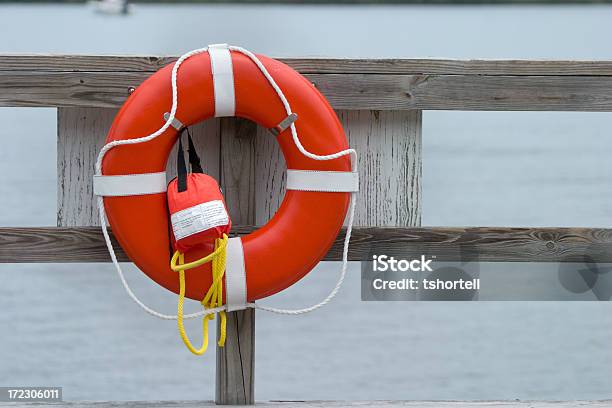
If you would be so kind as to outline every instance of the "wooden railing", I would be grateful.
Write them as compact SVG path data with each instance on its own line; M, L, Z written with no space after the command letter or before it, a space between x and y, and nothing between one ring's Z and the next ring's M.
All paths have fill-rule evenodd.
M426 251L442 260L453 260L467 249L477 254L482 261L550 262L581 261L586 257L594 262L612 262L612 230L587 228L517 228L495 227L453 228L421 227L421 137L422 110L612 111L612 61L487 61L423 60L283 59L304 75L328 98L343 123L351 145L360 152L361 183L350 260L365 260L373 253L395 252L408 256ZM152 73L175 59L171 57L0 55L0 107L54 107L58 108L57 191L57 227L23 228L0 228L0 262L105 262L109 259L98 225L91 183L94 161L117 110L133 89ZM253 123L238 119L218 119L194 126L193 130L206 172L218 178L225 193L236 234L244 234L267 221L276 210L283 195L284 162L273 138ZM254 311L230 313L226 348L217 350L217 403L253 403ZM338 260L341 255L341 235L325 259Z

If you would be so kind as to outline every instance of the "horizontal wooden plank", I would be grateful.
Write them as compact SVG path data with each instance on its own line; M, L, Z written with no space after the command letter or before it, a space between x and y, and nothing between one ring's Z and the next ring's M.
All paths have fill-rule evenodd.
M120 107L125 101L129 95L130 87L137 87L150 74L141 72L45 72L23 71L0 71L0 106L7 107Z
M612 77L558 76L484 76L462 75L415 75L317 74L307 76L329 100L332 106L337 109L367 109L390 110L414 109L427 110L536 111L612 111Z
M612 111L612 76L490 76L468 75L408 75L386 74L308 74L306 75L327 98L335 109L358 110L408 110L412 109L431 110L471 110ZM128 96L130 88L138 86L149 74L144 72L32 72L0 71L0 106L35 107L51 106L66 107L102 107L109 108L121 106Z
M277 58L303 74L330 73L405 74L472 75L545 75L558 76L565 75L608 76L612 75L612 61L566 60L469 60L412 58L408 59L362 59L340 58ZM63 72L153 72L176 60L177 56L102 55L0 54L0 71Z
M153 72L170 63L176 60L176 57L171 56L117 55L78 55L44 54L0 54L0 71L48 72L77 72L81 71L90 72Z
M612 61L517 60L464 60L442 59L348 59L320 58L316 59L298 58L283 59L279 59L302 73L354 73L377 74L400 74L467 75L509 75L514 76L539 75L562 76L566 75L577 76L583 75L587 76L612 75Z
M373 254L385 254L406 258L418 257L423 254L436 257L438 261L456 261L475 260L489 262L612 262L612 229L570 228L502 228L488 227L454 228L356 227L353 233L349 255L350 260L370 260ZM108 262L109 258L101 231L96 227L61 228L57 227L25 228L6 228L0 228L0 263L73 262ZM324 260L341 260L344 235L342 231ZM255 230L253 226L238 226L233 229L235 235L243 235ZM118 257L122 262L128 260L115 241Z
M356 407L389 408L397 407L410 408L530 408L573 408L577 407L592 408L607 408L612 407L612 400L588 401L523 401L519 400L503 401L379 401L260 401L256 402L256 407L275 408L352 408ZM112 402L68 402L53 404L54 407L111 408L174 408L178 407L187 408L212 407L217 405L212 401L114 401ZM41 407L40 403L18 402L0 403L0 407L15 408L28 408Z
M612 111L612 61L470 60L420 59L350 59L328 58L286 58L282 60L309 78L326 96L336 109L365 109L398 110L404 109L441 110L544 110ZM161 56L124 56L42 55L0 55L0 106L99 107L120 107L127 97L129 88L139 85L148 75L177 58Z

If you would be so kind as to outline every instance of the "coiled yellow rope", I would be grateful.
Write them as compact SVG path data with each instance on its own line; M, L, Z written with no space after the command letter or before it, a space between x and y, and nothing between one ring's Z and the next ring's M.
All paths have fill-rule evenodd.
M185 264L184 261L184 254L176 251L171 260L171 269L179 273L179 285L180 285L177 316L178 329L181 337L184 343L193 354L200 355L204 354L208 347L208 321L214 319L214 314L208 314L203 317L203 335L202 346L198 349L194 347L186 333L183 320L184 313L183 309L184 305L186 285L185 282L185 270L191 269L212 261L212 283L209 289L201 303L206 309L222 306L223 286L223 277L225 272L226 260L226 252L228 237L225 233L222 238L215 240L215 250L210 254L198 260ZM220 333L218 343L220 347L224 346L226 338L226 325L227 321L225 311L218 312L221 318L220 325Z

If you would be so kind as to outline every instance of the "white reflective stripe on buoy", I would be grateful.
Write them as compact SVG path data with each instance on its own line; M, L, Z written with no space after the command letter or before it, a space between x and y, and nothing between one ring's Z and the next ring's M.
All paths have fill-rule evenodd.
M154 194L166 192L167 188L166 172L159 172L155 173L132 174L124 175L94 175L93 182L94 195L101 196L128 196Z
M215 117L230 117L235 116L235 93L233 69L231 53L227 44L215 44L207 46L211 62L211 66L213 78L214 95L215 105Z
M247 297L246 270L244 256L244 251L241 238L237 237L228 239L226 251L226 269L225 274L226 304L228 312L245 309L247 306Z
M313 191L318 192L355 192L359 191L359 177L357 172L324 171L304 170L299 170L287 169L287 190Z

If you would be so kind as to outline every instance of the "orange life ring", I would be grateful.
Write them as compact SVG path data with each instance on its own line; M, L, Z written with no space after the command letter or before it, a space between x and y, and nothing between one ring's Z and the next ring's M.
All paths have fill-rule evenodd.
M278 211L266 225L242 238L246 276L247 298L249 302L274 294L288 287L306 275L326 254L340 230L346 215L350 197L349 192L321 192L288 190ZM178 275L169 268L170 258L166 193L103 198L108 220L115 236L130 259L148 276L162 286L176 293L179 289ZM319 155L332 154L349 147L340 121L326 100L307 79L283 63L263 56L257 56L281 88L299 118L295 124L304 148ZM154 132L164 124L163 114L172 106L171 64L151 76L131 94L115 118L106 142L136 138ZM231 51L235 89L235 115L254 121L265 128L273 128L286 117L286 112L276 93L257 66L245 55ZM215 111L213 78L209 53L201 53L183 61L177 81L179 102L176 115L186 126L214 117ZM176 141L177 131L170 127L162 135L146 143L116 146L105 154L102 165L103 175L119 175L161 172L165 171L169 153ZM289 169L347 172L351 170L350 160L347 156L327 161L317 161L303 155L294 143L288 130L277 135L277 139ZM186 296L200 301L211 284L210 263L186 272L187 283ZM191 250L186 256L187 262L201 258L213 249Z

